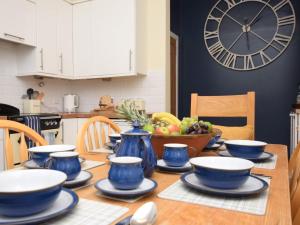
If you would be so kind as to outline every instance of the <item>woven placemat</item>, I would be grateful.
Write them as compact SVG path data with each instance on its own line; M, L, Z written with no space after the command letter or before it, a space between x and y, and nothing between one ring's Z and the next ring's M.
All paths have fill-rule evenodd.
M264 215L266 210L267 203L268 197L268 190L265 191L258 195L250 196L249 197L233 198L218 196L208 195L187 187L183 182L179 180L158 194L158 197L171 200L179 201L206 206L225 209L242 212L259 215ZM260 178L265 180L266 182L270 183L270 178Z
M50 221L43 225L108 225L112 223L122 216L127 212L128 212L128 208L114 205L80 198L79 202L75 209L68 214L64 216Z

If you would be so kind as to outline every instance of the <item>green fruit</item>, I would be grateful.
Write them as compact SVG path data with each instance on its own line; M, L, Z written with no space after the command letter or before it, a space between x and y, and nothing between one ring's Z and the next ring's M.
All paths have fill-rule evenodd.
M155 129L154 128L152 124L145 124L143 128L144 131L148 131L149 133L153 133Z

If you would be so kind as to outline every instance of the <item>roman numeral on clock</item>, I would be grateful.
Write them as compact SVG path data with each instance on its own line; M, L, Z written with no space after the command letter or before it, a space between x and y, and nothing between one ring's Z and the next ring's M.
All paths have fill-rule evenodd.
M254 67L254 65L253 60L251 55L247 55L245 56L244 57L244 69L246 70L255 68Z
M276 42L283 47L286 47L290 41L291 39L291 37L289 36L277 33L274 38L275 43Z
M233 68L235 67L237 55L232 53L228 53L223 63L224 66Z
M214 31L205 31L205 33L204 37L206 40L216 38L220 37L219 36L218 30Z
M290 25L295 23L295 16L293 15L289 15L291 16L287 16L279 18L278 19L278 25L281 26Z
M208 20L213 20L219 23L221 22L221 17L216 17L210 14L208 17Z
M264 65L271 61L271 59L264 51L260 51L259 53L262 61Z
M290 1L288 0L284 0L280 1L277 5L275 5L273 9L275 10L273 11L278 11L280 9L286 4Z
M209 47L208 49L211 55L215 57L216 58L218 58L222 53L225 49L220 41L217 42Z
M229 9L233 7L237 4L236 0L223 0L226 2Z

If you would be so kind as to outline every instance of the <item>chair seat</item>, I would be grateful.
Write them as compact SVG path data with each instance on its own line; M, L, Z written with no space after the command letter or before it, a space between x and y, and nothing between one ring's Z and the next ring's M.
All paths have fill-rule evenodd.
M246 140L253 140L254 136L254 130L251 126L247 125L246 126L238 127L226 126L214 125L213 127L221 130L222 132L222 138L224 139L231 140L235 139Z

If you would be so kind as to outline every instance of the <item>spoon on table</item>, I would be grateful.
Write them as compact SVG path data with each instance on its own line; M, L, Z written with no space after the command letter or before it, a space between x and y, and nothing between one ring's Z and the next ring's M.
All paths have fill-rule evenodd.
M157 215L157 208L155 203L153 202L148 202L139 207L133 215L127 217L121 221L116 224L117 225L151 225L155 223Z

